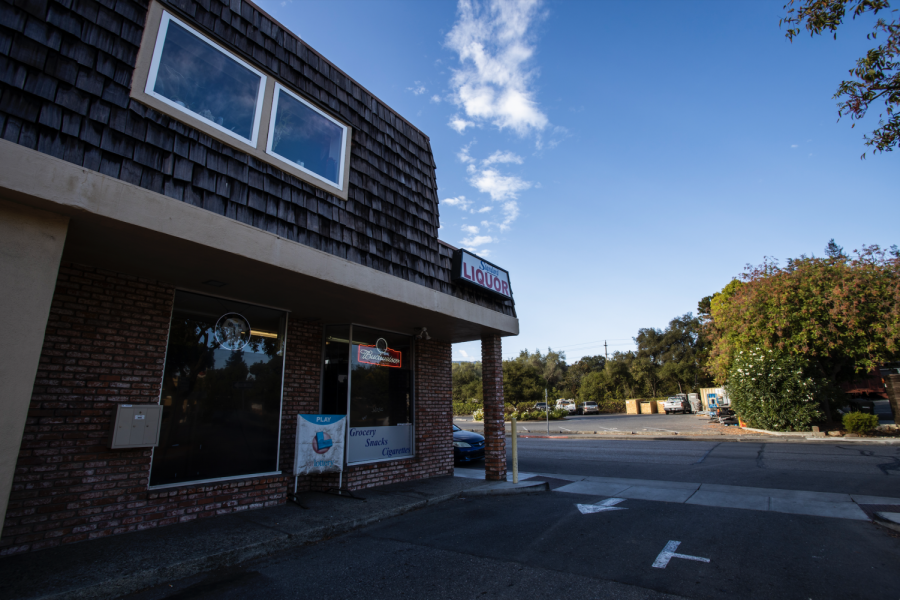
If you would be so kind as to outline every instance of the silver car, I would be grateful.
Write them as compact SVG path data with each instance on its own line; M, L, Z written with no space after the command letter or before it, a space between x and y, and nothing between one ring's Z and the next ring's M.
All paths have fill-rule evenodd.
M582 414L599 414L599 408L596 402L589 401L582 404L581 407Z

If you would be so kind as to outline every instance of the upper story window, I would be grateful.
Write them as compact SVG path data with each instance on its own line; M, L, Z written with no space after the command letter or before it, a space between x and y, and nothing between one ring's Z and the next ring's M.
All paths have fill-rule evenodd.
M258 126L262 109L266 77L224 49L197 34L170 14L163 13L146 88L146 92L179 110L183 110L201 119L222 132L253 145L257 142Z
M342 180L344 157L343 149L346 142L347 128L276 82L273 104L273 112L269 131L267 152L276 157L289 162L317 177L325 180L338 187L342 187Z
M345 200L348 196L349 162L352 128L309 100L198 31L188 20L175 17L157 1L151 1L134 75L131 96L136 100L187 124L203 133Z

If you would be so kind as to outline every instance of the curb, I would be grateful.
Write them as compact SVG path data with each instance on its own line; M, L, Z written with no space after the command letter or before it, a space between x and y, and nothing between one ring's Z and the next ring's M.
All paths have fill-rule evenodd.
M96 583L74 590L64 591L33 597L40 600L60 600L73 598L87 600L111 599L150 588L168 581L184 578L258 558L280 551L322 541L328 538L347 533L379 521L401 515L408 512L454 499L471 491L460 491L414 502L361 519L356 519L319 527L298 535L277 531L272 539L217 553L186 560L177 564L131 573L118 578ZM493 494L503 495L502 491ZM522 493L518 490L511 493Z
M513 495L550 492L550 487L548 482L533 482L529 485L517 484L508 484L520 487L500 487L486 486L472 489L465 492L466 496L504 495Z
M881 518L879 514L875 513L872 517L872 521L878 525L892 530L900 533L900 524L886 519Z
M764 436L695 435L677 434L666 436L658 436L638 434L626 435L595 435L591 434L573 435L519 435L518 438L550 439L619 440L646 441L704 441L725 442L801 444L806 443L834 443L838 444L851 443L858 443L880 445L900 445L900 438L892 439L832 437L801 437L771 438Z

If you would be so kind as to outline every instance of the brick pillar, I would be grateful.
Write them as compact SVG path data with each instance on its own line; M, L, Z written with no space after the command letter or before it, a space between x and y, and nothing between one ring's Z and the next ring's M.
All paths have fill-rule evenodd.
M506 466L505 429L503 414L504 399L503 391L502 352L501 338L497 335L488 335L481 337L484 409L484 435L486 440L485 457L486 480L495 480L506 481L507 470Z
M885 384L890 406L894 417L895 424L900 425L900 375L892 374L884 377Z

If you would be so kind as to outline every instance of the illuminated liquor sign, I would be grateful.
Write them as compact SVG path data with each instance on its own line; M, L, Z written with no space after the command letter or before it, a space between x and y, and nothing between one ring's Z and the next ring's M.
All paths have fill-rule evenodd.
M383 338L379 338L375 345L359 345L357 358L358 362L372 365L396 368L402 368L402 352L388 348L387 341Z
M453 260L452 279L456 282L464 282L494 293L512 301L513 297L508 271L502 269L491 263L472 254L465 250L459 249L454 252Z

